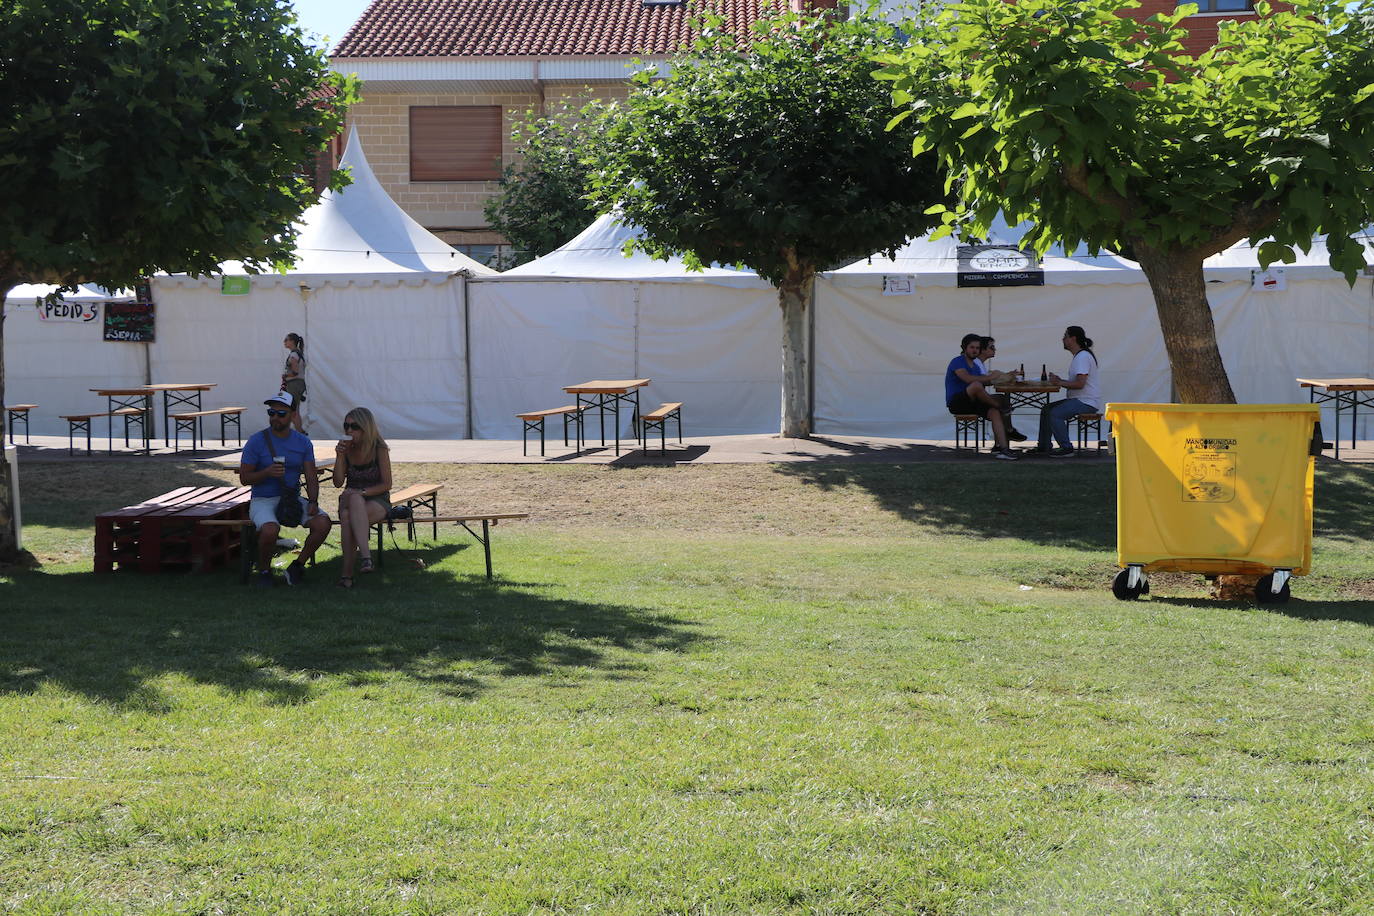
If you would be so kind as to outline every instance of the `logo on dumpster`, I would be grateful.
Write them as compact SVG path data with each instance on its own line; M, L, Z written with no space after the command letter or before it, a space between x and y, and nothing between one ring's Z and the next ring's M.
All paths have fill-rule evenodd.
M1235 495L1236 464L1235 439L1207 438L1186 438L1182 471L1182 496L1184 502L1228 502L1233 500Z

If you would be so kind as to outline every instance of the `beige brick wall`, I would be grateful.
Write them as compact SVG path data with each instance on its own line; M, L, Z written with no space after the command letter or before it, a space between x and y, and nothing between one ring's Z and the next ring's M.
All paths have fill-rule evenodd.
M372 169L387 192L407 213L431 230L468 230L440 234L472 242L503 241L497 234L484 230L483 203L498 189L495 181L453 182L411 182L409 175L409 107L419 106L501 105L503 112L503 163L510 163L516 154L509 138L512 129L526 119L526 112L539 109L539 95L531 93L370 93L364 85L361 100L349 112L349 127L356 129ZM545 87L545 110L551 110L563 103L578 107L593 99L621 99L629 93L628 85Z

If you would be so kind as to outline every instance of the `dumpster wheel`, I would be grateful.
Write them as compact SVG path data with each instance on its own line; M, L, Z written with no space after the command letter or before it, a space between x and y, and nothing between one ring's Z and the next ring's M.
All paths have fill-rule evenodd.
M1276 570L1275 572L1261 577L1256 583L1255 592L1257 603L1262 604L1279 604L1286 603L1290 597L1290 584L1291 572L1287 570ZM1275 587L1277 583L1279 587L1276 592Z
M1119 572L1113 580L1112 588L1113 596L1119 600L1137 600L1141 595L1149 593L1149 586L1142 567L1131 565Z

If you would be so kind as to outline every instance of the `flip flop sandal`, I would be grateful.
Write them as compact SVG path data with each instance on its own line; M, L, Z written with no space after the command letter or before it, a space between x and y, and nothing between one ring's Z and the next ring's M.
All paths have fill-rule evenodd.
M360 559L360 567L359 572L363 574L369 574L374 572L374 565L371 557Z
M352 589L354 586L353 577L349 576L341 576L337 583L338 587L348 589Z

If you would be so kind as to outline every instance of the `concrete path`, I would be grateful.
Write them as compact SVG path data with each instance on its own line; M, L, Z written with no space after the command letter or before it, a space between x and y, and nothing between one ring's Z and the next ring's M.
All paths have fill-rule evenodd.
M810 439L785 439L776 435L744 435L713 437L686 437L682 446L671 441L665 458L655 446L646 451L624 442L618 458L611 446L592 445L581 454L563 446L560 438L546 446L546 457L539 457L537 442L531 444L532 455L522 457L520 440L390 440L393 461L412 463L556 464L665 465L699 463L848 462L889 463L914 463L936 461L992 461L987 447L975 455L966 449L956 452L953 441L837 436L817 436ZM125 449L121 438L110 455L105 438L92 439L93 454L87 458L82 441L74 456L68 456L66 437L36 436L26 445L21 434L19 447L20 462L136 460L195 460L236 467L241 449L236 446L207 448L196 456L159 447L149 455ZM1341 462L1374 463L1374 441L1360 441L1354 450L1343 442ZM1111 461L1106 449L1085 452L1070 461ZM320 459L333 455L333 439L314 439ZM1324 460L1332 460L1329 450Z

